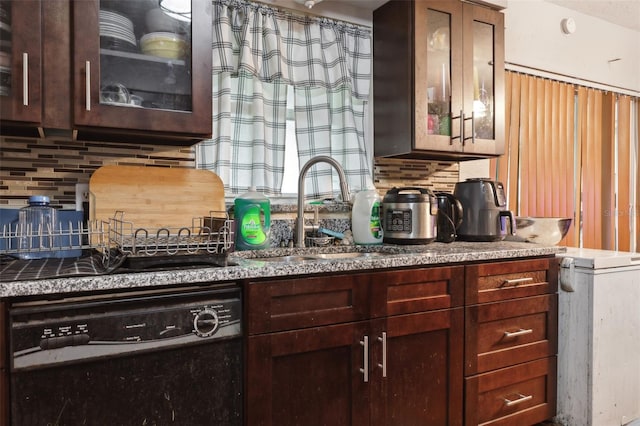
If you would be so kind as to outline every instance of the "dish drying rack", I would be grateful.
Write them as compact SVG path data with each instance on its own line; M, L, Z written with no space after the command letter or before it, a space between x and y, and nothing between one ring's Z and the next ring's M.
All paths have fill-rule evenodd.
M40 252L46 257L66 257L60 254L66 251L91 249L101 253L104 265L110 265L112 259L120 259L125 256L132 266L146 267L161 264L186 262L226 263L227 255L233 248L233 220L229 219L226 212L210 212L209 216L192 218L191 225L179 227L137 227L133 221L125 220L125 212L119 210L107 221L94 221L86 225L81 222L61 225L56 229L24 229L17 224L3 226L0 242L0 253L14 256L24 252ZM18 245L18 240L28 236L28 247ZM148 259L145 263L139 259Z
M131 256L166 256L203 254L216 255L225 255L233 248L233 220L229 219L226 212L210 212L210 216L192 218L191 226L175 227L136 227L133 221L124 220L125 212L119 211L109 220L109 240L111 247L116 248L124 254Z
M65 221L59 223L55 228L39 226L40 227L24 226L18 223L3 224L0 236L0 255L18 256L25 253L35 253L43 257L69 257L68 252L75 252L90 249L94 249L102 253L105 261L109 259L109 244L107 238L108 222L94 221L86 224L81 221Z

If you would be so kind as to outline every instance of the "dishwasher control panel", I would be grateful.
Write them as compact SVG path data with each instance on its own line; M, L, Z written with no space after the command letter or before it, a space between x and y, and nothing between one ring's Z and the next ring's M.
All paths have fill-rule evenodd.
M29 304L10 308L12 369L19 369L71 361L87 360L100 357L121 356L134 352L147 351L200 343L217 339L226 339L242 336L241 316L241 292L234 287L229 289L159 294L147 293L133 297L125 297L113 299L75 299L69 303L43 304Z

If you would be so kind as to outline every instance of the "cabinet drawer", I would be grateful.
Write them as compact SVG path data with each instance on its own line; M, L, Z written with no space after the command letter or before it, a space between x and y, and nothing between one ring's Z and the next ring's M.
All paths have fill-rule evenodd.
M466 270L466 301L467 305L552 293L557 293L557 261L553 258L536 259L469 265Z
M342 275L327 277L310 277L258 282L250 282L247 288L246 308L248 335L296 329L361 320L369 317L369 297L370 279L368 275L359 274L357 275Z
M465 425L518 426L528 426L541 422L554 416L556 408L556 357L550 357L470 377L465 380L465 394L467 403L465 409Z
M371 310L372 317L379 317L414 313L462 306L464 299L464 267L460 266L453 267L438 267L374 273L371 279Z
M466 338L465 374L470 375L554 355L557 353L557 295L553 294L471 306L466 308L465 318Z

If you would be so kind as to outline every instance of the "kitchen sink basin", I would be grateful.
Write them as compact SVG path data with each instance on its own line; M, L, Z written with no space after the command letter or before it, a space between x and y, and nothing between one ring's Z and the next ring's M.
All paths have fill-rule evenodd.
M386 256L390 254L378 252L348 252L346 253L325 253L310 255L308 257L327 260L340 259L362 258L373 257Z
M289 255L285 255L283 256L273 256L269 257L251 258L247 259L253 261L270 262L298 262L316 260L315 258L309 256Z
M299 255L292 255L274 256L254 258L250 258L247 260L270 262L302 262L307 261L330 260L365 258L384 256L388 255L387 253L375 252L342 252L340 253L318 253Z

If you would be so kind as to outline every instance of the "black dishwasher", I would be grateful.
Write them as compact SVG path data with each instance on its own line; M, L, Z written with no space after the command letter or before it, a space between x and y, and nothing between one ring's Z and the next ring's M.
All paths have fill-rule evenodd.
M237 286L210 286L168 291L158 291L127 293L115 296L70 298L58 301L13 303L10 307L11 353L10 394L11 424L15 426L46 425L140 425L233 426L242 424L242 360L241 293Z

